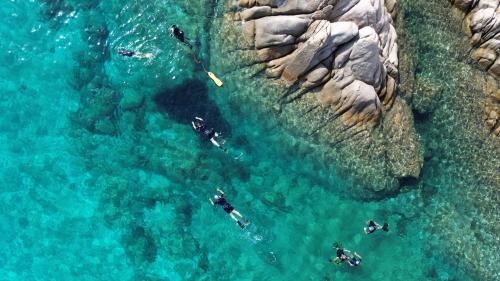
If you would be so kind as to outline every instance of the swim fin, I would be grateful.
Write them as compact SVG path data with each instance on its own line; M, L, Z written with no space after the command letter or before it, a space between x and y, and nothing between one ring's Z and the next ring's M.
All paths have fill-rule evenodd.
M244 229L245 227L245 225L238 220L237 223L240 227L240 228Z
M382 228L383 231L388 232L389 230L389 228L388 223L384 223L383 227Z

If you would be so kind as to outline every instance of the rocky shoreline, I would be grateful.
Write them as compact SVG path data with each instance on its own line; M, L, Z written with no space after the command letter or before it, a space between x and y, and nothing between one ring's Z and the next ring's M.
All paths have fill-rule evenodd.
M422 165L422 157L411 111L404 100L398 98L396 92L398 76L398 53L397 38L392 19L382 0L372 1L289 1L283 4L279 1L250 1L228 2L226 8L229 12L216 24L224 29L216 33L211 49L224 54L228 60L212 60L212 65L227 72L226 77L252 78L255 87L233 85L232 92L244 99L249 99L258 104L264 104L283 125L309 141L327 145L324 153L330 154L338 166L349 171L360 187L373 193L385 194L396 192L401 186L415 182L419 176ZM388 5L395 15L395 2Z

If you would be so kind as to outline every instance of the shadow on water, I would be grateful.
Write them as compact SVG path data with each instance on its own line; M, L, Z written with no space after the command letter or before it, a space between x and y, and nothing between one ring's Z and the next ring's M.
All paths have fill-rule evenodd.
M154 96L154 100L160 109L166 112L170 118L179 123L189 124L196 115L204 119L210 127L214 127L218 131L222 131L226 136L230 135L231 129L229 123L225 120L216 104L208 97L208 89L206 83L200 80L194 79L184 80L180 85L163 89Z

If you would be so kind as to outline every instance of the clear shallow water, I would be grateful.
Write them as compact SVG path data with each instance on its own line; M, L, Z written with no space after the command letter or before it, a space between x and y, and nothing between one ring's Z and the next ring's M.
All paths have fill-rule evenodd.
M0 280L291 280L469 280L450 258L429 226L429 217L423 211L424 206L442 205L442 201L429 201L424 192L412 191L391 199L369 202L355 200L346 191L350 185L348 178L335 172L334 162L326 164L313 153L314 149L287 135L269 118L260 115L249 105L226 102L224 91L215 88L181 47L165 33L171 23L179 24L193 40L203 58L207 58L207 25L216 12L202 1L188 5L181 1L90 2L32 1L12 1L0 6L2 47L0 73L1 98L0 137L2 187L0 197ZM224 131L230 150L229 156L200 141L188 125L193 115L202 116ZM244 232L219 209L213 209L207 201L218 185L224 188L231 203L252 222ZM355 269L329 264L328 260L334 253L330 245L336 241L364 256L364 266ZM367 218L390 221L391 231L366 237L361 231ZM120 46L155 53L154 60L141 60L117 57L115 50ZM145 96L144 105L132 110L124 110L120 103L126 96ZM432 174L437 185L448 185L452 180ZM95 106L104 100L112 109Z

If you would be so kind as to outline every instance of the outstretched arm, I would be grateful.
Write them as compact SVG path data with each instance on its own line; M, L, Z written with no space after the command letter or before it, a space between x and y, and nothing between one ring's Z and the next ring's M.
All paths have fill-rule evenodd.
M210 138L210 142L214 145L219 148L221 148L221 146L214 138Z
M199 117L195 117L195 119L196 119L203 122L204 120L203 119Z
M193 121L191 122L192 124L193 129L197 130L195 129L197 129L194 122Z
M221 195L224 195L223 189L222 191L220 188L217 188L217 190L220 194L221 192Z
M208 198L208 199L212 205L212 206L216 206L215 205L211 198Z
M354 255L360 259L362 259L362 257L356 252L354 252Z

